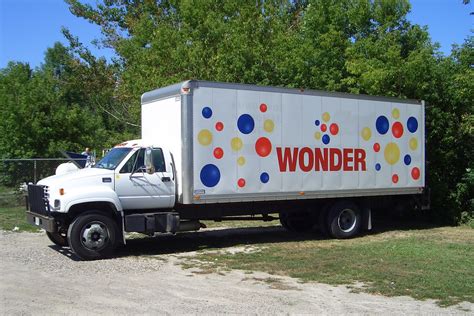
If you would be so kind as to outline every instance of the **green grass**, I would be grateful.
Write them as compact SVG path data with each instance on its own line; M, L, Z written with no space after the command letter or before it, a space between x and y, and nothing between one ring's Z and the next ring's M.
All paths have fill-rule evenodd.
M294 240L288 239L281 242L269 243L255 243L251 246L261 247L259 252L229 254L224 251L210 252L204 251L197 255L198 263L194 266L208 270L224 271L228 269L237 269L249 271L261 271L276 275L286 275L306 281L313 281L336 285L343 284L350 285L362 282L363 288L353 286L354 291L362 291L390 296L407 295L417 299L434 299L442 306L452 305L462 301L474 302L474 230L465 226L388 232L366 236L350 240Z
M474 219L472 219L465 225L467 226L473 229L474 229Z
M5 207L12 207L17 206L24 205L24 197L19 191L14 189L15 188L4 187L6 186L0 186L0 208Z
M25 207L4 207L0 206L0 229L8 231L24 231L35 232L39 231L37 227L27 223L26 218ZM16 226L19 229L15 229Z

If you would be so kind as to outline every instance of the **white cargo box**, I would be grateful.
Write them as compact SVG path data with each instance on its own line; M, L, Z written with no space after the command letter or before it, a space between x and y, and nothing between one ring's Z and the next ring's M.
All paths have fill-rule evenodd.
M142 97L142 138L172 152L177 170L178 201L183 204L200 203L215 203L357 196L366 196L420 193L424 187L425 167L425 142L424 103L420 101L316 91L199 81L188 81L145 93Z

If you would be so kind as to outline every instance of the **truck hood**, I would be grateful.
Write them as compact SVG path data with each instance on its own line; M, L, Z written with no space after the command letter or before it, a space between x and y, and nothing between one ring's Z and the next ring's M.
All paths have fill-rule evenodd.
M89 185L103 183L102 178L110 178L110 184L113 181L114 171L112 170L96 168L85 168L77 171L60 175L56 175L45 178L39 181L38 184L42 185L46 185L50 187L66 186L70 187L72 186Z

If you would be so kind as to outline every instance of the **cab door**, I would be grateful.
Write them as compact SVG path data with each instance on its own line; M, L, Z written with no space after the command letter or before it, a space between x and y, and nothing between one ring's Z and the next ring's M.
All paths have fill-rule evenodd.
M174 203L175 189L174 178L168 164L165 161L162 148L152 148L152 155L155 172L151 174L147 174L144 162L145 150L146 149L142 148L134 152L129 158L116 172L115 181L115 190L122 204L123 209L151 209L168 208L172 207Z

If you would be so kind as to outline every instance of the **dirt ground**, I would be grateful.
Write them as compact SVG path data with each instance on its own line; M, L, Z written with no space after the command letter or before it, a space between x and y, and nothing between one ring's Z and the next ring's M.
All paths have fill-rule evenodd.
M431 301L417 301L408 297L389 298L375 295L351 293L347 287L312 283L303 284L294 279L274 276L262 273L247 273L236 271L223 274L201 274L181 268L180 263L186 262L195 251L205 245L150 246L150 241L132 241L130 245L120 250L117 258L91 262L77 261L66 248L52 246L45 234L0 232L0 314L9 315L106 314L224 314L381 314L474 314L474 304L467 303L447 308L441 308ZM163 245L169 241L171 237L155 238L152 242ZM214 234L219 238L221 233L213 231L193 234ZM189 244L192 234L190 239L183 239L182 243Z

